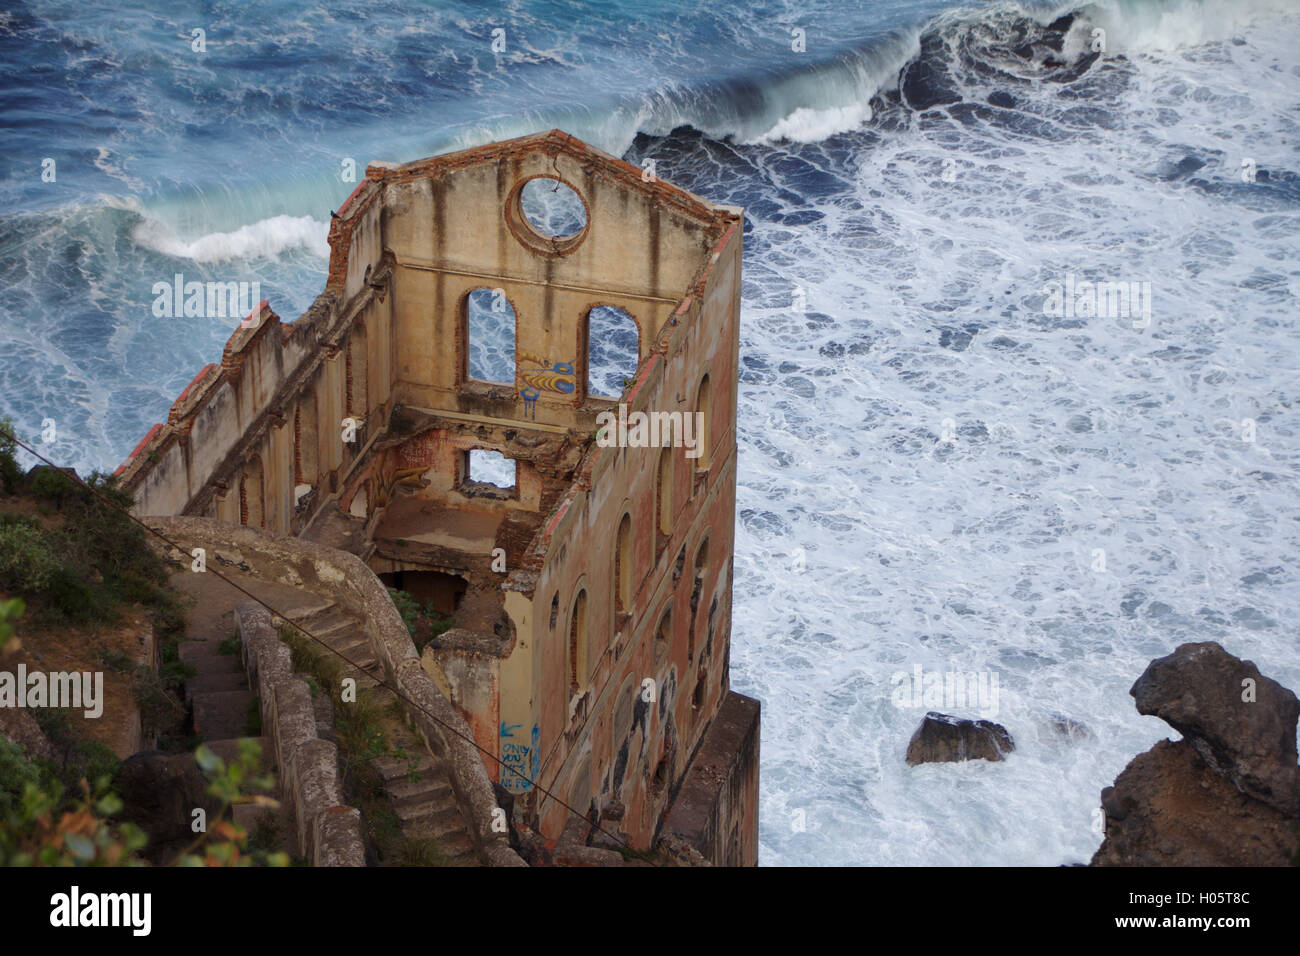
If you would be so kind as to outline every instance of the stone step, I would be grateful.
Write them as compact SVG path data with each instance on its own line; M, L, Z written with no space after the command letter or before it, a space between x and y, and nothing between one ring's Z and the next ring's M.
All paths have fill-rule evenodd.
M345 639L330 643L331 647L350 659L358 662L365 659L374 659L374 654L369 639L363 635L350 635Z
M379 681L373 676L364 670L345 667L342 677L355 679L357 690L369 689L373 689L379 686Z
M394 806L410 806L421 804L455 805L455 799L449 783L445 778L438 776L431 776L418 780L412 780L405 776L385 781L384 790L389 796Z
M317 601L285 609L278 617L286 621L300 624L305 623L309 625L312 620L327 613L336 607L335 603L326 599L322 599Z
M197 676L225 674L244 674L245 670L241 659L237 656L223 655L201 655L188 662L194 667Z
M423 775L427 775L437 771L440 767L433 757L421 751L412 751L409 759L387 756L379 757L372 760L371 765L378 771L385 782L406 777L412 767Z
M479 865L477 854L472 838L463 830L455 833L451 832L440 835L429 832L417 826L402 828L403 836L415 839L432 839L448 865Z
M187 701L191 701L196 694L220 691L249 690L246 674L242 669L227 671L203 671L185 682L185 696Z
M294 625L320 638L325 634L355 624L355 619L340 608L332 606L324 612L305 616L294 620Z
M241 737L247 722L248 708L255 695L247 690L201 692L193 696L194 731L204 738L216 740Z
M453 801L446 804L428 801L412 805L394 805L393 810L401 823L404 832L410 827L420 825L426 826L432 834L447 833L464 829L465 823L459 809Z
M180 642L178 649L178 656L181 661L198 666L200 661L206 661L214 658L219 659L224 658L228 655L219 655L218 650L220 641L187 641ZM231 656L230 660L237 660L237 657Z
M339 612L318 623L314 623L309 629L314 636L323 641L332 645L341 635L345 636L358 629L358 621L350 615Z

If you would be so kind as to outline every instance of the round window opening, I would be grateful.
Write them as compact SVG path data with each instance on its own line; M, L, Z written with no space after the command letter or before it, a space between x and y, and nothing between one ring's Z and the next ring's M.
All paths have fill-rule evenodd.
M543 177L530 179L522 188L519 195L520 210L527 224L542 237L553 240L569 240L578 237L587 227L587 216L585 207L579 195L570 187L559 180Z

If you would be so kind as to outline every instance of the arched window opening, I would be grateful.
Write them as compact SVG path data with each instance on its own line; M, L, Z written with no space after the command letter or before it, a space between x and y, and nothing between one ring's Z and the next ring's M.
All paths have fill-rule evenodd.
M656 486L656 519L658 534L666 539L672 532L673 508L673 472L672 449L671 446L662 448L659 459Z
M586 612L587 596L585 589L579 591L573 605L570 621L569 648L569 680L571 696L579 692L589 676L587 657L587 627Z
M697 414L695 425L698 457L694 459L695 471L707 471L710 465L712 442L711 429L712 413L709 375L705 374L698 387L695 405Z
M662 616L655 634L654 657L656 664L663 660L671 647L673 633L672 612L670 607Z
M516 314L503 289L478 288L471 291L465 298L465 323L467 334L466 374L469 379L488 382L514 384L516 368L515 359Z
M618 616L631 613L632 597L632 582L631 523L630 514L624 513L616 534L614 576L615 609Z
M589 397L618 398L635 376L639 361L639 330L632 316L623 310L613 306L598 306L589 310L587 324L588 361L587 366L587 389Z

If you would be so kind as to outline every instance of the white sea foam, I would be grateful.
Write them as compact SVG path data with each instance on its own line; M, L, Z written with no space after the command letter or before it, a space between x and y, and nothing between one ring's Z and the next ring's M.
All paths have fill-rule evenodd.
M1276 182L1294 168L1294 58L1300 19L1276 18L1234 42L1130 56L1096 66L1097 94L1077 100L1049 81L1010 87L1021 114L1011 123L933 117L852 154L797 147L762 161L781 209L751 214L742 320L739 483L732 686L764 701L761 854L766 864L1047 865L1087 861L1101 840L1095 827L1099 793L1135 755L1174 730L1136 712L1127 691L1149 661L1186 641L1217 640L1283 683L1300 689L1300 665L1291 635L1300 593L1299 431L1293 421L1300 367L1300 324L1294 292L1300 215ZM1000 675L1000 720L1018 742L1007 762L906 767L902 754L924 711L892 707L890 676L915 668ZM1043 285L1073 272L1096 279L1152 281L1154 324L1144 331L1119 318L1060 320L1043 314ZM814 169L856 185L808 203L798 183ZM1065 745L1049 731L1053 711L1085 722L1096 739ZM1242 155L1274 171L1275 186L1240 181ZM962 75L963 94L983 101L996 86ZM1205 164L1191 175L1167 174L1188 156ZM1245 419L1258 423L1256 442L1242 440ZM726 179L704 194L726 202ZM810 313L791 311L799 288Z
M229 232L210 233L189 240L178 237L168 225L157 219L145 218L132 231L133 240L149 249L174 257L204 263L224 262L262 258L274 258L291 251L304 250L321 257L328 257L328 225L308 216L279 215L246 225Z

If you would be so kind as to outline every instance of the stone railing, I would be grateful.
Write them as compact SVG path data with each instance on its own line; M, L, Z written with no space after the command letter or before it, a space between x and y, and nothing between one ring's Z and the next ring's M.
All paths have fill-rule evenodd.
M372 648L383 669L386 683L404 698L403 704L433 754L444 762L452 786L476 844L489 866L522 866L527 865L509 845L507 834L493 831L493 813L498 807L493 788L467 723L424 670L409 633L382 583L358 557L346 552L244 526L191 517L147 517L144 522L185 549L185 562L190 562L189 548L205 547L210 565L233 567L329 599L360 620Z
M282 642L273 624L271 613L257 603L245 602L236 607L236 625L241 641L242 656L252 686L257 692L264 731L271 741L280 775L282 797L289 803L295 821L298 852L314 866L365 866L365 853L359 809L344 804L336 744L318 736L310 690L305 680L293 672L290 648Z

